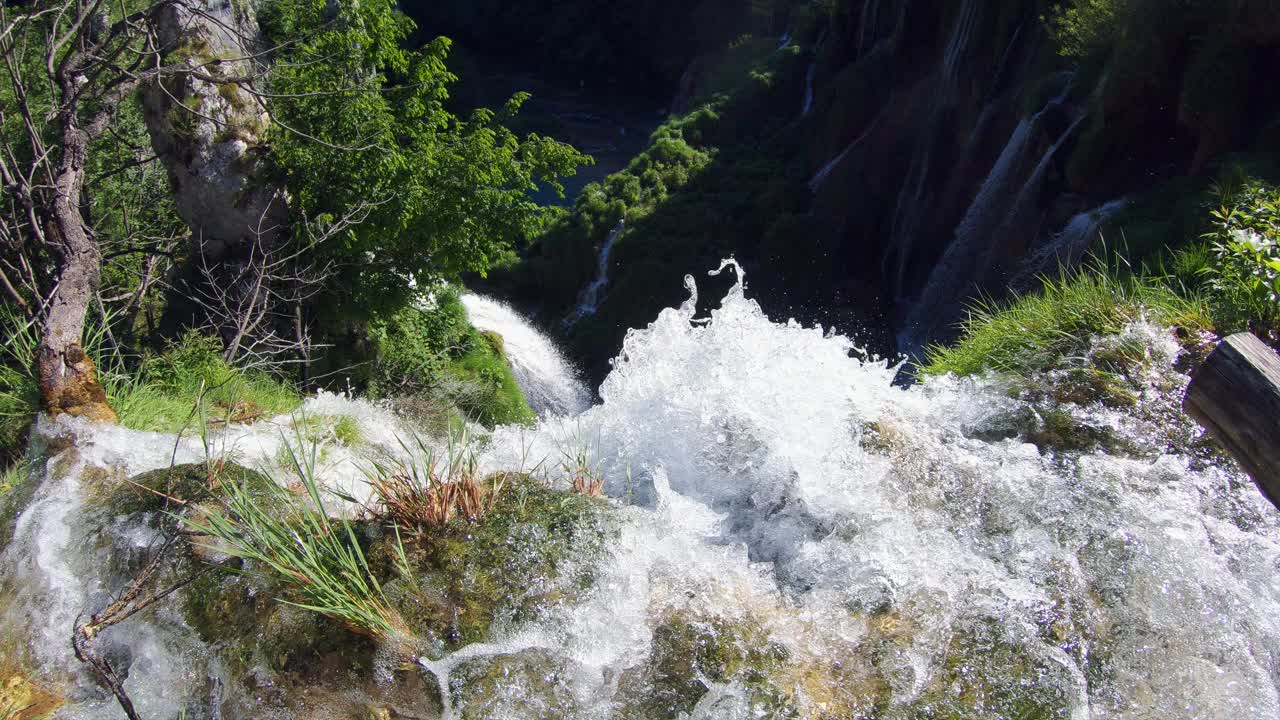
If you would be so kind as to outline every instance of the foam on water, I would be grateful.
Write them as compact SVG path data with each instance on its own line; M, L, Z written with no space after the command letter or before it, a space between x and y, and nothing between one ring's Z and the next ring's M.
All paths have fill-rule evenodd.
M1241 474L1174 453L1048 454L994 429L1027 406L997 381L944 378L905 390L891 386L896 368L851 359L849 339L766 318L739 281L709 318L696 318L694 297L631 334L600 392L602 403L574 417L546 417L535 430L499 428L485 446L483 462L493 468L523 467L577 445L599 462L623 519L593 588L531 625L512 628L454 655L422 661L441 684L457 690L459 665L535 648L558 657L564 667L535 685L504 686L475 717L522 718L537 697L563 697L562 717L610 718L632 697L626 679L651 658L660 625L671 615L754 626L783 651L770 679L808 718L848 709L848 694L882 694L892 717L953 717L931 702L974 678L992 677L992 709L1002 693L1047 693L1061 718L1262 718L1280 715L1280 519ZM104 558L129 543L146 543L145 533L91 517L91 481L78 465L52 474L21 518L0 565L8 590L21 585L18 605L0 611L7 624L38 621L30 641L50 674L83 679L66 642L71 621L120 581ZM127 683L136 700L173 717L183 701L173 688L203 688L219 668L180 619L161 613L115 629L125 649L160 674L136 672ZM78 438L77 463L138 471L169 464L173 437L68 424ZM687 717L726 719L763 717L755 686L737 677L694 677L704 690ZM1178 347L1166 329L1139 323L1120 341L1145 343L1154 369L1138 409L1159 408L1185 379L1169 383ZM328 395L307 404L327 414L357 414L376 446L402 431L388 413L363 402ZM1150 421L1099 406L1078 410L1140 444L1158 448ZM248 460L273 456L267 429L234 429L224 435ZM117 717L102 696L83 688L68 717ZM343 468L354 456L335 446L322 476L347 489L357 481ZM201 447L187 439L178 444L178 461L200 458ZM989 709L979 717L1016 717Z
M505 304L483 296L467 293L461 299L472 324L479 329L498 333L503 339L504 350L520 387L533 410L538 414L574 415L590 408L592 396L576 371L550 339L533 327L528 320Z

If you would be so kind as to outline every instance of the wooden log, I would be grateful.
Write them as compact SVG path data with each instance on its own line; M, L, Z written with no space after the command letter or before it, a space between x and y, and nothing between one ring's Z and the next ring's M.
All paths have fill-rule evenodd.
M1250 332L1227 337L1196 372L1187 390L1183 405L1185 411L1209 431L1236 459L1267 498L1280 509L1280 356Z

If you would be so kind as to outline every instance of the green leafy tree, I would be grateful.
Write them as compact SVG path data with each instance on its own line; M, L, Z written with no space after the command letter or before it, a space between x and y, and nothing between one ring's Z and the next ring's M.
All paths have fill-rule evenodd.
M542 184L563 192L559 180L590 159L567 145L535 134L520 139L502 124L519 110L527 95L517 94L498 112L480 109L464 120L447 110L448 85L456 79L444 66L450 42L440 37L415 50L405 45L415 26L387 0L273 0L262 9L260 20L270 41L280 46L267 95L275 124L269 140L280 171L300 211L324 225L359 208L362 219L317 249L337 267L336 298L348 317L377 316L403 308L415 289L466 272L485 273L492 263L509 255L513 239L539 229L545 212L530 196Z

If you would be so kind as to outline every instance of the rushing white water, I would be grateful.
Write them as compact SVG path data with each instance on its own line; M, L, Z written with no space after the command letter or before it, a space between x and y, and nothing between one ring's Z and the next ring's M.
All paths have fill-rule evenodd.
M703 719L892 717L1225 720L1280 717L1280 516L1242 475L1162 449L1167 441L1141 410L1168 408L1186 380L1171 369L1179 349L1168 330L1140 323L1107 343L1144 344L1151 359L1138 409L1129 414L1090 405L1068 411L1147 449L1136 456L1041 452L1007 429L1009 419L1035 412L996 380L939 379L905 390L891 386L895 368L850 358L851 341L813 328L768 320L738 282L708 318L696 318L693 298L629 335L597 405L574 418L550 417L533 431L501 427L483 447L485 468L520 468L584 442L602 469L622 520L592 588L562 607L447 656L421 659L420 665L451 692L452 718L686 717ZM78 445L54 457L49 478L18 521L15 538L0 557L0 588L15 601L0 609L6 627L24 629L47 677L66 681L73 701L60 718L119 718L71 658L66 632L76 613L96 607L124 572L107 559L146 542L150 531L87 512L99 483L169 462L174 438L64 421ZM196 707L188 717L211 717L207 676L224 673L171 607L112 629L135 701L159 719ZM391 451L398 421L368 404L327 395L307 403L315 412L357 414L376 448ZM496 662L499 656L531 668L480 697L469 696L463 664ZM247 462L270 457L267 428L229 428L219 436ZM639 709L658 699L679 705L667 715ZM200 456L197 442L179 442L179 461ZM435 717L427 700L403 710L414 717ZM260 692L228 677L227 693ZM677 644L682 632L701 633L691 646ZM744 658L717 670L717 656Z
M576 308L565 322L571 324L585 317L596 314L602 295L608 284L608 275L610 256L615 243L625 230L625 218L612 228L600 250L597 260L597 273L591 282L581 291Z
M533 327L528 320L504 303L475 294L464 294L461 299L471 322L477 329L495 332L503 338L504 351L518 383L533 410L539 415L575 415L590 407L592 395L576 371L550 339Z

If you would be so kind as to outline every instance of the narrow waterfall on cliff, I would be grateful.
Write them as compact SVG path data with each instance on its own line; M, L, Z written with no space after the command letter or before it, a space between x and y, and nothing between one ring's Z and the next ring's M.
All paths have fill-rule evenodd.
M937 76L932 88L932 104L924 132L915 146L914 153L896 202L890 235L891 252L885 253L886 268L895 297L901 299L920 223L928 206L926 191L931 171L935 143L939 142L944 125L947 108L954 103L959 70L968 53L973 32L981 17L983 5L975 0L964 0L953 23L950 37L937 70Z
M461 299L471 322L477 329L494 332L502 337L504 351L522 391L534 411L539 415L575 415L587 409L591 403L591 393L582 382L578 374L551 340L537 330L524 318L504 303L475 294L464 294Z
M1075 215L1060 232L1054 234L1032 250L1022 263L1017 274L1010 283L1015 289L1024 289L1032 286L1035 277L1054 272L1060 268L1072 268L1080 263L1100 236L1101 228L1118 213L1130 205L1128 198L1121 198Z
M578 303L570 317L566 319L566 324L571 324L585 317L595 314L602 298L601 296L608 284L609 262L613 246L625 230L625 219L619 221L609 233L600 249L597 260L597 270L596 275L593 279L579 294Z
M571 417L547 416L536 428L500 427L480 442L478 462L488 470L528 468L561 488L571 479L556 466L567 448L581 448L603 475L616 525L599 556L582 556L589 579L538 614L498 624L483 642L422 655L418 679L398 686L406 670L389 655L379 655L367 683L349 678L298 698L308 717L329 717L353 697L395 684L397 716L460 718L1001 718L1259 718L1280 716L1280 519L1243 475L1164 448L1150 423L1171 421L1185 378L1172 369L1180 351L1169 329L1141 322L1126 330L1125 342L1142 343L1158 372L1137 402L1154 410L1144 416L1095 407L1078 410L1137 449L1127 454L1046 452L1021 441L1008 429L1033 409L995 380L936 379L905 390L891 386L896 367L852 359L850 339L764 316L739 278L709 317L695 317L696 283L689 300L629 334L595 406ZM120 711L74 659L68 639L74 618L104 605L158 538L155 516L118 514L92 501L138 473L207 455L201 441L66 420L41 428L54 450L0 560L0 591L17 601L0 609L7 627L25 629L28 650L48 676L60 678L69 702L58 718L117 718ZM266 666L229 667L184 619L182 603L175 598L108 631L104 640L138 709L148 718L213 718L219 702L252 702L274 693ZM403 453L407 422L366 401L321 394L304 407L314 417L353 417L370 443L362 452L321 437L319 478L350 498L368 497L358 478L363 458ZM277 458L288 418L212 431L207 443L285 483ZM466 299L474 320L504 331L513 361L542 345L520 334L523 323L483 297ZM524 372L562 374L559 364L530 362Z
M1029 216L1035 212L1038 194L1051 163L1064 143L1069 140L1084 118L1076 112L1069 126L1045 150L1034 166L1029 163L1035 140L1048 113L1062 107L1074 77L1069 72L1060 77L1064 89L1035 114L1020 121L977 192L917 299L909 302L909 310L898 340L899 351L910 356L918 356L924 343L933 337L937 329L951 325L959 315L958 307L974 287L981 286L983 275L991 267L996 250L1011 239L1029 243L1038 234L1039 224Z

